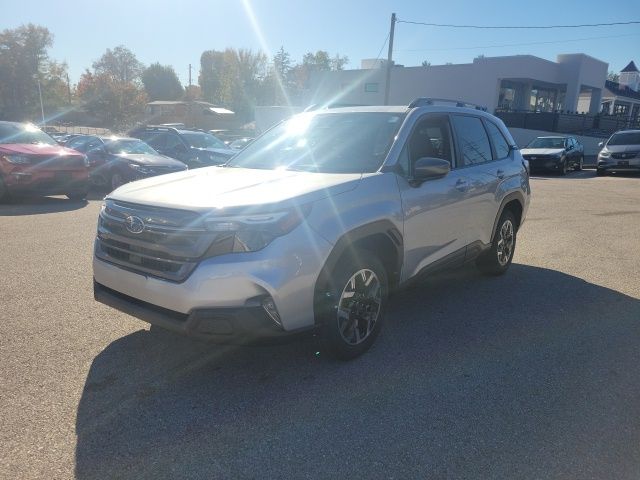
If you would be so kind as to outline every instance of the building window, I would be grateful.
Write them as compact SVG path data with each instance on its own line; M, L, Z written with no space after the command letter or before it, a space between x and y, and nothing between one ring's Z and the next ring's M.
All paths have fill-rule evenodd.
M620 104L616 102L614 105L614 109L613 114L616 115L627 115L629 111L629 105L625 104Z
M367 93L378 93L378 89L379 85L378 83L365 83L364 90Z

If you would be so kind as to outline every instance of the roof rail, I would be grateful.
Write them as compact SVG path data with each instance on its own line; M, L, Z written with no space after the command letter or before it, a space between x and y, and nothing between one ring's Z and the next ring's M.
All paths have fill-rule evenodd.
M414 100L409 104L408 108L413 108L425 106L430 106L436 103L441 103L454 104L456 107L471 108L482 111L487 111L487 107L472 103L458 100L423 97L419 97Z

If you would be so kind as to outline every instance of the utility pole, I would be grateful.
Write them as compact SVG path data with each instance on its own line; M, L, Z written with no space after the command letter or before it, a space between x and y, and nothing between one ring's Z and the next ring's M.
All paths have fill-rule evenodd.
M392 55L393 57L393 50L394 34L396 19L396 14L392 12L389 38L388 53L386 69L385 95L384 100L384 105L388 105L389 103L390 86L391 78L391 70L393 62Z
M192 66L193 65L189 64L189 89L191 89L192 83Z
M70 81L68 72L67 71L66 76L68 92L68 104L71 105L71 94Z

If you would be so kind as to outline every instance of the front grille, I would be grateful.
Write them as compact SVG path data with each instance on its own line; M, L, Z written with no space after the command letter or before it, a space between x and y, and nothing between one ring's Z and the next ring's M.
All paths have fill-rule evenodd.
M614 159L625 159L623 160L635 158L640 152L620 152L618 153L612 153L611 156Z
M201 258L205 255L217 235L205 229L201 216L194 212L143 206L107 200L99 218L96 248L96 256L101 259L118 265L128 270L177 282L184 281L192 272ZM139 233L132 233L127 227L128 217L135 217L144 223L144 229Z
M527 160L546 160L553 157L546 155L523 155L523 158Z

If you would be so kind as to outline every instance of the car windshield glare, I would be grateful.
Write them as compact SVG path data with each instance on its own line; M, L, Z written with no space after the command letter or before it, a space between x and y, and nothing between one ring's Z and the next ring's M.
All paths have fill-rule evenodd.
M227 165L233 167L274 170L275 169L330 173L363 173L374 172L380 168L392 144L403 119L404 114L386 112L365 112L327 113L310 112L297 115L279 124L251 143L234 157Z
M536 138L529 143L526 148L565 148L565 138Z
M48 135L35 126L28 124L24 125L18 124L13 125L0 125L0 144L38 144L57 145L57 143Z
M617 133L612 136L606 144L612 146L619 145L640 145L640 132L620 132L622 133Z
M108 153L113 154L158 154L155 150L145 143L138 140L114 140L105 142L105 147Z
M184 139L188 142L190 146L197 148L215 148L226 149L227 147L224 143L216 137L210 134L201 132L184 132L183 135Z

